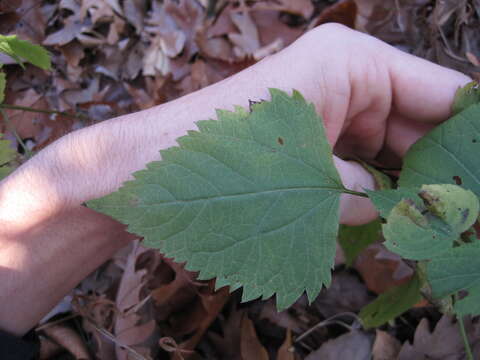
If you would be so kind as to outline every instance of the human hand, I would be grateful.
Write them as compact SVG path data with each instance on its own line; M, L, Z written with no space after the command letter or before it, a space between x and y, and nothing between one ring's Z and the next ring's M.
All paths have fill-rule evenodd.
M402 157L410 145L436 124L448 118L456 89L471 80L464 75L406 54L376 39L341 26L332 24L322 26L308 33L286 49L227 79L172 102L137 113L124 116L73 132L50 145L0 183L0 270L0 282L7 285L0 290L0 299L9 299L11 306L0 311L0 327L19 334L26 330L75 283L105 260L121 245L131 238L121 234L123 226L79 206L86 201L113 192L136 171L144 168L146 163L160 158L159 150L176 145L176 139L195 127L195 121L215 117L215 108L231 108L237 104L247 107L250 100L268 99L268 87L275 87L289 92L293 89L300 91L308 101L312 102L324 121L328 138L338 154L380 161L387 167ZM340 222L350 224L360 224L373 219L377 214L368 199L342 194ZM358 191L375 186L373 178L359 164L335 158L335 163L346 188ZM25 312L12 297L14 292L18 299L39 298L37 309ZM42 302L38 296L39 288L30 286L37 273L50 274L42 280L42 289L48 289L49 297L43 293ZM52 261L56 262L56 272L45 271ZM87 247L81 245L86 237L95 240ZM85 257L91 261L84 267ZM65 279L65 274L76 274Z

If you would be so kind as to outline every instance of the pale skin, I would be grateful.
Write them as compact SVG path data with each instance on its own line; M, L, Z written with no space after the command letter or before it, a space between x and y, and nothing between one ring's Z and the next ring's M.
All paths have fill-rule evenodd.
M171 102L150 109L116 118L68 134L44 149L0 183L0 329L20 336L28 331L67 293L86 276L136 236L126 233L122 224L82 206L84 202L113 192L136 171L142 169L148 162L160 159L159 150L176 145L175 139L195 128L195 121L215 117L215 108L233 109L233 105L248 106L249 100L269 99L268 87L280 88L290 93L294 89L300 91L324 119L328 139L338 153L382 162L386 166L398 166L398 162L412 144L427 131L451 115L451 106L455 91L470 80L467 76L404 53L373 38L338 25L328 24L313 30L282 51L223 81ZM341 200L341 223L361 224L376 218L376 212L368 199L344 195ZM346 187L357 192L376 187L373 178L357 163L344 161L336 157L335 164Z

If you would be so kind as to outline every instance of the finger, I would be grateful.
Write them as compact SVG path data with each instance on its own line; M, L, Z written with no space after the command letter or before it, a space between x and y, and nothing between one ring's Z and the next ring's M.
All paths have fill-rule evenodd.
M445 120L451 116L451 108L455 93L458 88L471 81L469 77L457 71L443 67L423 59L411 55L389 46L390 50L382 54L387 56L383 59L388 63L392 89L392 103L394 110L404 117L419 121L432 122L437 123Z
M340 201L340 223L350 225L358 225L367 223L378 217L377 212L369 199L367 198L352 195L342 194ZM347 189L362 192L366 189L372 190L375 189L375 181L370 173L365 170L361 165L355 162L341 160L340 158L334 157L334 162L336 167L339 172L342 182Z
M385 142L388 146L389 150L393 152L398 157L402 158L411 146L419 139L435 127L435 125L431 123L419 122L411 120L397 114L389 116L388 125L386 131L386 135Z

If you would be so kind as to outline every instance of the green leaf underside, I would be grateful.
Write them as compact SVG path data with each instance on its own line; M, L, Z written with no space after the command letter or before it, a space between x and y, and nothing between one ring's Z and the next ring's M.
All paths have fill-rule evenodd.
M418 191L415 189L404 188L395 189L381 190L376 191L366 190L366 192L372 202L379 213L380 216L386 219L389 215L393 208L401 201L405 199L412 199L420 206L421 202L417 195Z
M459 315L480 315L480 263L478 260L480 257L480 241L475 242L456 247L427 263L427 273L428 281L432 289L432 296L435 298L441 298L452 295L460 291L467 291L468 295L461 300L456 302L455 309Z
M351 267L359 253L380 238L381 230L381 223L378 218L370 223L358 226L354 226L340 225L339 236L339 242L344 252L346 265Z
M22 40L15 35L6 36L0 35L0 51L11 57L21 65L22 65L22 60L29 62L32 64L45 70L49 70L51 67L51 62L50 57L46 49L41 46L33 44L28 41Z
M478 166L478 155L480 151L480 124L478 120L480 116L480 104L471 106L436 128L412 146L404 158L404 166L399 181L399 186L415 188L425 184L456 184L473 191L476 195L480 197L480 166Z
M310 301L315 298L322 286L330 283L339 218L339 197L344 188L333 163L331 148L326 139L322 121L316 114L312 104L308 104L296 90L291 97L279 90L270 89L272 101L253 105L251 114L237 106L235 112L217 111L218 120L198 121L198 129L177 140L179 146L161 151L162 161L150 163L147 168L134 174L135 180L128 182L116 193L89 203L92 208L105 213L129 225L129 231L145 236L145 245L156 248L179 262L187 262L186 269L200 271L200 279L217 278L217 287L230 285L234 288L243 285L243 300L248 301L261 296L266 299L276 293L278 309L283 309L291 304L306 290Z
M408 310L422 299L420 292L421 282L416 274L411 280L404 284L397 286L382 294L369 304L362 309L359 315L365 328L371 328L378 327L399 316Z

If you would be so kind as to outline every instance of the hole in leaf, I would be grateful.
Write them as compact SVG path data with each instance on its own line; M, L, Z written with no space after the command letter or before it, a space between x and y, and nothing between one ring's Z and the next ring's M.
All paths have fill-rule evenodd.
M462 185L462 179L458 176L454 175L452 179L455 181L456 185Z
M277 141L280 145L284 145L284 141L282 137L278 137Z

